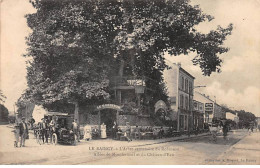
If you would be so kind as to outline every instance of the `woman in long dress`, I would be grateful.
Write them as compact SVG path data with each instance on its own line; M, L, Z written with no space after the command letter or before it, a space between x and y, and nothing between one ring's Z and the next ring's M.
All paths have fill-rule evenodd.
M92 139L91 130L91 126L87 125L84 127L84 138L87 142L88 141Z
M106 125L103 123L101 126L101 138L103 139L107 138L106 131Z

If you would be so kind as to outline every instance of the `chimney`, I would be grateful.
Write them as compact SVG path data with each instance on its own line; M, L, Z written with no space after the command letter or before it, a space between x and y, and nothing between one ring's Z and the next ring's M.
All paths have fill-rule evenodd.
M181 63L179 62L177 63L178 67L181 67Z

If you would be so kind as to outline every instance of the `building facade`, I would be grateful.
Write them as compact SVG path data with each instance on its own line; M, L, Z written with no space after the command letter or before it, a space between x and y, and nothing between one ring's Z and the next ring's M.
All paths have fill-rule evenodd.
M221 106L211 99L210 98L210 97L196 91L194 93L194 100L198 101L204 104L204 113L203 111L204 117L204 123L211 123L213 119L225 119L226 117L226 113Z
M171 115L170 114L171 119L177 121L177 130L180 131L187 131L192 128L193 122L192 114L193 108L193 96L194 80L195 78L189 73L182 68L180 64L178 64L167 62L171 69L167 70L165 70L163 74L164 76L164 80L168 93L170 105Z
M204 103L194 100L193 101L193 124L194 128L196 128L203 129L204 121Z

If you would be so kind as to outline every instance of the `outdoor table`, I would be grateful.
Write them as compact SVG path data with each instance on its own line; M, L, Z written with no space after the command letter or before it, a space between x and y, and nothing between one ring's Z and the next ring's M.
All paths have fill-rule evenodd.
M145 138L149 139L153 137L153 132L145 132Z
M175 136L179 136L180 134L180 132L178 131L173 131L173 135Z

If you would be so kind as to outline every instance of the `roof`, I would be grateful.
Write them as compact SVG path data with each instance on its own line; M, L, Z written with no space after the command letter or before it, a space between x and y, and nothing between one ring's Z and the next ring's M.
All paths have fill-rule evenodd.
M197 91L194 91L197 93L207 99L213 102L214 103L216 102L214 101L205 95Z
M187 75L194 79L196 78L194 77L189 73L181 67L178 68L185 73Z
M192 78L195 79L195 77L193 76L188 72L181 67L181 65L179 66L178 64L174 63L169 60L166 59L165 61L169 64L172 64L168 66L170 66L173 65L177 67L186 74Z

